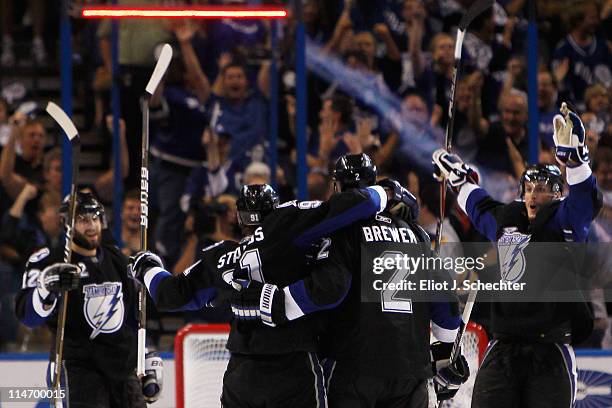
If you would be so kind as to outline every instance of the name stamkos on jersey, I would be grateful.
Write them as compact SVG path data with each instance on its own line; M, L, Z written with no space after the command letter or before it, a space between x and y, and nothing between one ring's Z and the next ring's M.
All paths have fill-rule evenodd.
M101 284L92 284L84 285L82 291L84 295L83 306L83 312L87 322L93 330L90 336L92 340L101 333L108 334L118 331L122 327L124 316L124 308L122 286L122 282L105 282Z
M375 225L370 226L363 226L362 229L363 236L366 242L385 242L408 243L417 243L419 242L415 234L410 228L402 227L397 227L381 225L382 226Z
M520 233L516 227L507 227L497 242L500 266L500 272L502 280L514 283L520 281L525 272L526 266L526 261L524 251L531 239L531 235Z
M263 241L264 235L262 227L258 227L253 234L242 239L239 246L233 250L221 255L217 263L217 268L220 269L233 264L237 263L241 257L247 246L255 242Z

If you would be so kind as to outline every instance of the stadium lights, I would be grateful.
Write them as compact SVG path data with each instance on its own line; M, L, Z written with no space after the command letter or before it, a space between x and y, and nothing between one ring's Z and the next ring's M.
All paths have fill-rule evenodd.
M250 19L278 19L287 17L287 11L282 8L248 8L228 7L184 8L174 7L87 7L83 7L81 14L82 18L192 18L214 19L219 18Z

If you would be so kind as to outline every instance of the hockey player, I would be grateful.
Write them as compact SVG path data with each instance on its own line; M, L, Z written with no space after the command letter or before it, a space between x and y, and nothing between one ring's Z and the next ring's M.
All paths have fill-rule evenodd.
M326 329L322 335L322 355L326 357L328 398L330 408L359 407L429 407L428 379L432 377L432 365L430 357L430 320L435 337L447 344L435 343L431 350L436 357L438 369L436 383L440 399L450 399L470 374L466 361L462 356L449 368L448 358L460 321L456 302L413 302L400 291L381 291L373 301L362 297L367 275L372 276L371 262L377 257L384 257L386 253L430 253L429 238L425 232L415 221L418 214L416 199L396 182L387 180L378 182L396 193L391 210L355 223L334 235L323 239L312 270L309 275L284 287L268 283L261 286L251 284L232 299L234 311L238 319L247 319L251 316L259 314L265 323L281 328L290 321L328 308ZM348 155L337 161L334 178L343 193L374 184L376 179L376 168L368 161L363 161L360 155ZM380 276L391 281L393 272Z
M146 375L141 382L136 375L137 324L136 319L137 283L128 274L128 260L117 247L101 243L102 220L104 216L103 206L90 194L78 192L76 199L76 214L72 247L72 264L63 263L63 251L44 248L31 255L27 263L22 286L16 301L16 312L19 319L30 328L46 323L55 332L57 324L59 294L65 290L70 291L66 319L61 384L66 396L65 405L72 407L145 407L145 402L155 402L161 392L162 380L162 360L153 353L148 354L146 360ZM65 223L68 207L66 201L60 210ZM54 361L50 361L49 373L53 373ZM51 344L52 357L55 345Z
M547 285L558 283L551 278L562 272L567 276L574 276L579 268L569 254L555 249L569 246L566 242L585 242L590 223L600 210L601 197L588 164L588 152L585 145L585 131L580 119L563 104L560 115L555 116L553 121L557 160L566 167L566 178L569 185L569 195L562 199L563 181L560 169L552 165L535 165L527 168L520 180L520 200L506 205L495 201L473 181L471 169L456 155L449 155L444 149L434 152L433 159L437 174L445 176L450 186L458 192L458 203L468 215L476 228L490 240L498 243L501 276L504 280L538 285L537 288L546 289ZM573 407L577 384L575 358L571 343L589 333L588 322L592 322L585 302L564 303L553 301L523 303L513 302L491 302L491 330L493 338L477 375L472 400L472 407ZM556 251L543 251L538 242L560 242L564 245L548 245Z
M311 201L294 201L279 205L277 196L269 185L244 186L237 202L239 222L246 236L240 243L221 242L204 250L199 261L180 275L172 277L153 253L142 253L136 256L133 265L135 276L145 282L158 309L169 310L198 309L206 305L217 303L224 297L224 290L233 291L231 284L240 285L232 279L236 266L245 270L247 281L272 282L283 286L308 274L307 260L304 254L317 239L362 218L368 217L384 209L387 203L388 194L380 185L334 195L327 202ZM224 379L222 402L226 408L248 406L254 401L258 401L262 407L308 407L325 406L326 398L323 382L322 370L316 357L319 322L315 319L301 319L276 330L256 322L233 321L227 346L232 355ZM314 387L303 387L310 383Z

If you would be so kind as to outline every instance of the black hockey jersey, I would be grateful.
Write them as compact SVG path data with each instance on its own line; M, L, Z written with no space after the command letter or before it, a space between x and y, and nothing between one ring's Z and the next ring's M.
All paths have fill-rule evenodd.
M475 227L490 240L497 243L501 279L513 283L524 282L529 292L517 292L515 301L493 302L491 309L492 316L490 330L498 337L538 340L542 342L562 342L577 341L589 333L590 312L585 302L578 299L566 299L562 302L554 300L564 290L577 298L581 293L574 279L581 269L585 246L576 244L586 242L589 226L601 207L601 197L589 167L585 164L577 168L567 169L569 195L561 200L555 200L539 209L535 219L530 222L523 202L518 201L505 205L495 201L482 189L475 185L468 183L461 188L458 198L459 205L467 213ZM540 299L533 299L534 290Z
M77 360L89 363L104 375L115 380L127 375L136 368L136 352L137 346L136 325L136 315L137 283L129 276L127 266L128 260L116 246L104 245L98 248L96 257L85 257L73 252L72 261L85 269L78 289L69 292L65 331L64 360ZM27 326L33 327L46 323L54 333L57 325L58 302L48 311L43 309L36 287L38 276L45 267L57 262L63 262L63 248L51 251L47 248L43 248L30 256L23 277L22 287L16 299L16 315ZM54 344L52 344L51 355L53 356Z
M320 238L359 220L370 217L385 208L387 197L383 187L373 186L365 189L335 194L327 202L311 201L293 201L282 204L266 217L262 225L258 227L253 235L244 239L239 243L223 242L204 249L200 260L182 274L174 276L160 268L153 268L145 274L145 283L158 308L164 310L194 310L220 302L230 286L233 273L236 268L243 269L251 280L285 286L308 275L308 259L304 256L312 244ZM298 351L315 351L317 346L317 324L314 319L302 319L279 328L271 328L260 323L233 321L227 348L232 352L247 354L274 354Z
M382 271L373 271L377 259L383 260L397 255L414 257L431 255L428 236L420 227L383 212L351 226L323 240L316 265L307 277L284 288L287 318L294 319L316 311L330 309L325 315L326 326L321 338L323 357L330 358L355 373L384 378L411 378L424 379L432 376L429 350L430 338L430 321L434 335L441 341L450 342L454 341L460 321L457 303L452 293L443 294L433 303L427 295L415 299L408 290L381 285L391 283L396 284L410 280L417 282L435 274L419 270L412 274L401 266Z

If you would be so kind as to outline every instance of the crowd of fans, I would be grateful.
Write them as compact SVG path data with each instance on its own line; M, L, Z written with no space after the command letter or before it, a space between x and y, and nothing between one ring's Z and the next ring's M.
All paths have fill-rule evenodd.
M278 49L271 53L271 22L254 20L162 21L144 19L121 21L119 29L119 75L115 78L121 89L122 174L124 182L121 237L114 238L129 256L139 250L139 177L141 118L139 98L151 73L159 43L170 42L175 53L166 77L151 102L151 206L153 210L150 247L162 256L168 268L178 273L195 260L198 250L217 240L238 238L235 210L236 193L242 184L276 182L283 201L295 197L297 187L295 36L296 21L292 14L280 24ZM395 177L421 200L420 223L435 236L439 189L431 176L430 153L444 142L454 60L454 29L470 0L304 0L303 13L309 48L341 63L337 78L323 78L313 69L308 72L307 137L307 183L309 199L326 199L333 191L330 168L341 154L365 152L373 157L381 175ZM529 158L528 111L527 82L527 0L498 0L494 7L474 20L465 38L462 67L457 85L453 149L480 171L483 184L495 198L507 202L516 198L518 181ZM565 100L579 113L586 127L591 163L606 204L592 228L592 241L609 242L612 231L612 108L609 94L612 89L611 0L538 1L538 146L540 163L555 163L552 138L552 118ZM0 255L0 349L15 344L23 349L28 334L19 333L12 312L12 300L29 254L39 247L63 245L57 210L61 203L61 150L53 145L39 119L4 99L0 103L0 209L2 216ZM109 92L112 82L111 21L75 21L75 45L85 64L84 102L90 111L90 128L111 128ZM443 241L483 241L449 199ZM612 347L606 300L601 290L592 295L598 330L588 345ZM269 168L269 109L279 110L278 167ZM9 22L3 1L2 69L10 69L14 63ZM111 209L112 167L89 186ZM378 108L378 95L389 95L397 101L397 118ZM279 75L279 106L270 106L270 75ZM610 286L610 259L601 259L599 287ZM349 88L341 78L354 75L371 85L365 89ZM40 27L33 27L33 59L40 58ZM278 73L270 73L270 56L278 55ZM192 1L198 4L237 3L233 1ZM198 315L199 319L224 319L224 315ZM160 1L124 1L143 5Z

